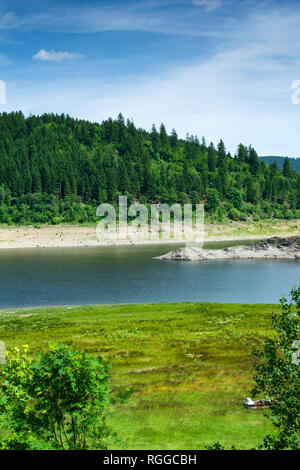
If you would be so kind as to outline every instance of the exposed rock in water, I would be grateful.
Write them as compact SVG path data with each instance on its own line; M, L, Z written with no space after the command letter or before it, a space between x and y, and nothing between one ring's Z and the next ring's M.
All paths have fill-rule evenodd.
M220 250L207 250L197 247L189 247L177 249L166 254L158 257L155 259L160 259L184 261L197 261L215 259L300 259L300 237L283 238L273 237L266 240L253 242L247 245L230 247Z

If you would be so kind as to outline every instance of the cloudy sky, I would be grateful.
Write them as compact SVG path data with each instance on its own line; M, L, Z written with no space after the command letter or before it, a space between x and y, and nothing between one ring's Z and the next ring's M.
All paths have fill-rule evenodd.
M21 110L27 115L46 112L67 113L73 116L100 122L110 116L115 117L121 112L138 126L149 129L154 121L158 126L163 121L169 131L174 127L182 138L188 132L215 142L222 138L232 153L240 142L255 146L260 155L279 155L300 156L300 106L292 103L292 83L300 79L300 0L134 0L130 1L26 0L0 0L0 79L6 83L7 95L6 104L0 104L0 111Z

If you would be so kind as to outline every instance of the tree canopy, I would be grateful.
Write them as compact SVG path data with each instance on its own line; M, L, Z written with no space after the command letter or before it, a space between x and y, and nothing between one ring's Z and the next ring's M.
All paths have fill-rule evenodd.
M43 352L33 359L29 354L27 345L8 351L6 363L0 374L0 449L4 450L19 449L43 450L47 449L73 450L108 449L118 438L107 423L107 417L114 405L126 401L132 392L128 389L123 389L117 395L113 396L109 387L109 374L110 366L106 359L101 357L93 357L83 352L74 350L71 345L53 345L49 351Z
M276 163L269 165L260 160L254 148L240 144L234 157L227 152L225 143L221 140L216 148L212 142L208 146L205 140L189 134L181 140L174 129L169 136L163 123L157 130L154 124L150 132L136 127L131 120L126 121L121 113L116 120L109 118L100 124L72 118L66 115L45 114L25 118L21 112L0 114L0 223L16 224L37 223L79 223L96 220L95 207L104 202L117 203L119 194L128 196L129 201L138 200L143 203L159 202L172 204L176 202L207 203L206 208L212 217L227 217L240 220L250 217L255 220L272 217L289 219L300 217L300 175L286 162L281 172Z

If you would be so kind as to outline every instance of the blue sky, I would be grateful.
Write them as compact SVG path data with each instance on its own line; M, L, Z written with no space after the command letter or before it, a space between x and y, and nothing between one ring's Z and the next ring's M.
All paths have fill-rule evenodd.
M67 113L72 116L100 122L110 116L115 117L120 111L140 126L149 129L154 121L158 126L163 121L169 132L174 127L182 138L188 132L216 142L222 137L231 152L235 152L238 143L253 144L261 155L281 155L300 156L299 140L300 106L292 103L292 83L300 78L300 0L267 0L263 1L209 0L81 1L77 0L49 1L28 0L24 1L5 0L0 2L0 80L5 81L7 90L6 105L0 105L0 111L21 110L27 115L48 112Z

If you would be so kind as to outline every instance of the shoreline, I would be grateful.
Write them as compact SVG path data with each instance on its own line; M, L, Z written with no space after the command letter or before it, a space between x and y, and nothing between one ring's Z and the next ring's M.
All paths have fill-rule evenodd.
M108 242L104 240L99 240L96 234L95 226L66 225L50 226L45 225L40 228L36 228L31 226L0 226L0 249L45 248L90 247L150 245L165 245L186 244L183 242L177 242L165 240L154 241L152 240L144 240L133 243L134 242L125 240L112 242ZM261 240L277 236L287 238L299 235L300 231L300 219L294 220L281 220L254 222L235 222L224 224L205 224L205 231L204 242L224 242L250 240Z
M166 301L162 302L138 302L134 303L130 302L121 303L87 304L72 304L42 305L7 307L9 308L1 307L0 310L0 317L13 314L19 314L20 316L25 318L27 313L31 316L43 314L50 314L58 312L63 314L77 310L92 311L98 309L108 309L129 308L133 306L134 308L143 307L149 308L153 306L159 307L188 306L193 305L201 307L201 306L224 307L241 307L245 305L245 302L215 302L197 301L169 302ZM275 308L280 306L279 300L277 303L247 303L251 308L260 307L260 308L269 307Z

